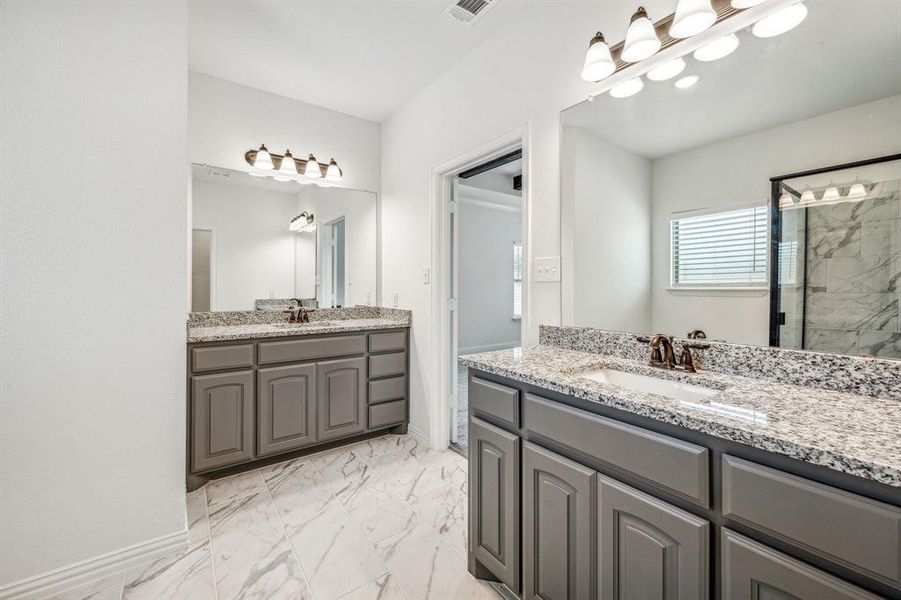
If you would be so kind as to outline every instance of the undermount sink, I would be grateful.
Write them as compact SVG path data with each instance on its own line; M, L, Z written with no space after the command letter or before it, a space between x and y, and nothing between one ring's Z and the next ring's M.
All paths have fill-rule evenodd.
M720 390L693 384L689 384L633 373L606 368L596 370L581 374L580 377L603 383L621 387L635 391L654 394L681 401L705 401L719 394Z

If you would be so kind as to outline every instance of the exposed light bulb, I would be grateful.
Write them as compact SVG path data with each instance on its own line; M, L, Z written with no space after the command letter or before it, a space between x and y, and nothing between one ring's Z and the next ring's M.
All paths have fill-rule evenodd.
M794 205L794 200L791 194L785 192L780 196L779 203L779 208L782 209L789 208Z
M661 42L658 37L655 28L644 7L639 7L632 17L625 39L621 57L624 61L634 63L648 58L656 53L661 48Z
M703 62L709 62L717 60L729 55L736 50L739 44L739 39L734 33L730 33L719 38L715 39L694 51L693 56L697 60Z
M654 81L664 81L672 78L680 74L686 67L686 62L681 58L675 58L653 69L647 73L647 79Z
M642 79L639 76L630 80L624 82L612 88L609 92L612 97L617 98L624 98L632 96L636 94L642 90L644 86Z
M586 55L581 75L582 79L587 82L595 82L605 78L612 74L616 70L616 66L612 58L609 47L606 43L602 32L597 32L590 42Z
M814 203L816 199L815 195L812 189L808 189L803 191L800 198L800 204L802 205Z
M307 160L306 165L304 172L304 176L308 178L321 178L322 174L321 169L314 155L310 154Z
M669 30L670 37L681 39L690 37L704 31L713 25L717 19L717 15L712 6L710 0L679 0L676 9L675 16Z
M258 169L267 170L273 170L274 166L269 152L265 145L261 145L254 159L253 167Z
M675 87L679 89L685 89L689 88L693 86L700 80L700 76L692 74L681 78L677 80L674 84Z
M332 158L327 168L326 173L325 179L329 181L340 181L342 177L342 173L336 162L334 158Z
M295 162L293 156L290 152L290 150L286 150L284 157L282 159L281 164L276 175L273 177L277 181L288 181L295 180L298 174Z
M851 185L847 198L850 199L855 199L855 200L864 198L867 194L866 188L863 183L857 182Z
M766 0L731 0L731 4L732 8L741 10L742 9L746 9L761 4Z
M826 188L822 197L821 200L826 201L834 201L839 199L840 197L837 187L831 185Z
M756 22L752 28L752 34L759 38L765 38L774 37L786 33L798 25L806 18L808 11L806 5L802 2L798 2L782 9Z

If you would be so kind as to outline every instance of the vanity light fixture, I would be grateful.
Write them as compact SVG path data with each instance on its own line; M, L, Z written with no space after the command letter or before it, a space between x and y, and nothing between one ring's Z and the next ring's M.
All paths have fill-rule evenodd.
M626 35L621 57L626 62L635 63L653 56L661 48L661 42L657 35L655 28L644 7L639 7L632 17Z
M802 192L799 203L802 205L805 205L813 203L817 200L813 191L813 190L808 188Z
M736 50L739 44L739 39L734 33L730 33L714 40L695 50L692 57L701 62L710 62L723 58Z
M286 150L277 173L273 178L277 181L296 181L298 173L296 165L293 156L290 152L290 150Z
M835 201L840 199L840 195L837 187L830 183L830 184L825 190L821 199L823 201Z
M867 191L865 185L860 182L856 182L851 185L848 193L847 198L853 200L861 200L867 195Z
M766 38L778 36L789 31L798 25L806 18L808 11L806 5L802 2L798 2L784 8L773 14L763 18L755 23L752 28L752 34L759 38Z
M610 50L601 32L597 32L590 42L587 50L583 67L581 74L582 79L587 82L594 82L602 80L612 74L616 69Z
M710 0L678 0L674 18L669 30L669 35L674 38L682 39L697 35L712 26L717 21L717 13L713 8Z
M675 58L653 69L647 73L647 78L652 81L664 81L672 78L680 74L686 67L686 62L681 58Z
M305 210L291 220L289 227L289 231L302 232L310 232L315 231L316 227L313 214L306 211Z
M640 77L636 77L611 88L609 92L612 97L617 98L624 98L632 96L636 94L642 90L644 86L642 79Z
M336 162L334 158L332 158L327 168L326 173L325 179L328 181L340 181L342 178L342 173Z
M262 171L274 169L272 158L265 145L261 144L260 148L256 151L252 162L248 161L254 168ZM268 174L250 171L250 174L256 176L266 176Z
M794 204L794 199L792 195L787 192L782 192L784 193L780 196L779 203L779 209L791 208Z
M695 85L700 79L700 75L693 74L681 78L677 80L674 84L675 87L679 89L687 89Z
M322 177L322 173L321 168L314 156L315 155L310 154L307 160L306 165L304 171L304 176L308 178L314 179Z
M343 177L343 172L333 157L328 165L318 163L311 153L307 160L294 158L290 150L286 150L284 155L271 154L264 144L258 149L252 149L245 152L244 157L251 169L247 172L251 175L262 177L271 177L280 182L294 181L302 183L310 183L315 179L322 179L325 172L327 182L339 182ZM277 171L274 167L275 163L279 166Z

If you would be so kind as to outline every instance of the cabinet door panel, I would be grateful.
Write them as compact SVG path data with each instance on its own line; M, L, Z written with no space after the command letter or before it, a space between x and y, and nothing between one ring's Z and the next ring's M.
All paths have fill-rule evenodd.
M316 370L315 365L302 365L297 366L263 369L258 370L257 392L258 402L258 454L263 455L270 455L303 447L317 442L315 414L315 381Z
M595 502L595 474L592 470L525 441L523 453L523 586L525 599L558 600L580 600L592 596L592 514Z
M722 581L723 597L730 600L875 600L879 597L757 542L726 529L722 529Z
M192 472L199 472L245 462L253 458L254 391L253 386L254 376L252 370L242 372L197 376L192 378Z
M366 358L353 358L317 363L318 436L320 441L339 438L363 432L366 426Z
M469 461L470 467L470 544L479 562L513 590L519 592L519 476L520 462L518 437L473 417L470 421L469 435L470 439Z
M637 597L646 600L701 600L709 597L709 522L603 475L598 475L598 559L599 597L603 600L630 600Z

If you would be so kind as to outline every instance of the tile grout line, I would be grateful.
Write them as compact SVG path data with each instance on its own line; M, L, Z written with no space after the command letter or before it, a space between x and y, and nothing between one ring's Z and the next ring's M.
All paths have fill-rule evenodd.
M312 589L309 578L305 572L298 558L294 544L288 532L278 508L273 498L267 481L262 475L262 471L258 469L258 473L266 491L272 508L275 512L283 531L284 536L289 545L296 564L305 582L311 596L311 600L315 600L315 595ZM310 460L309 464L318 472L315 466Z
M120 584L120 589L119 600L123 600L124 596L124 589L126 580L127 570L127 569L122 571L122 580Z
M207 485L202 486L203 495L204 511L206 515L207 523L207 531L209 556L213 581L213 589L216 600L219 600L218 580L215 563L214 552L212 537L212 532L211 521L209 513L209 502L207 494Z

